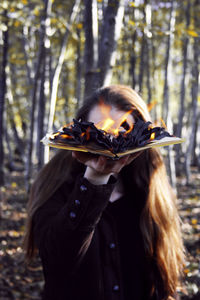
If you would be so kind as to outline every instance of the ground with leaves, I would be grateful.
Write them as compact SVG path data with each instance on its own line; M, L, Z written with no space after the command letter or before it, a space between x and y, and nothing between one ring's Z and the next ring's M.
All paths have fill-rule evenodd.
M25 228L26 210L27 196L23 187L24 185L22 173L12 172L12 175L7 175L7 179L5 187L1 188L1 221L0 244L0 299L5 300L25 300L32 299L37 300L41 299L41 292L43 285L42 267L39 260L35 260L30 266L25 266L21 243ZM192 185L189 187L186 186L184 177L178 178L178 204L181 218L183 223L182 225L185 244L187 251L187 261L185 269L185 280L184 288L181 294L181 300L191 299L196 300L200 300L200 211L200 175L196 169L193 169L192 178Z

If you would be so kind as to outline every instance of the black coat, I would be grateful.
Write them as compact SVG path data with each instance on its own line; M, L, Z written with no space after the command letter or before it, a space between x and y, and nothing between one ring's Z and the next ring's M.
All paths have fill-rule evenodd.
M151 279L154 266L151 267L144 251L144 247L139 225L140 216L145 200L138 190L132 186L132 191L126 191L126 196L110 204L109 199L115 184L115 179L112 177L107 185L94 185L80 175L71 182L65 182L44 205L37 210L34 217L34 237L39 250L39 254L42 260L45 282L43 299L48 300L144 300L154 299L159 300L164 298L162 282L158 274L157 283L160 296L150 298Z

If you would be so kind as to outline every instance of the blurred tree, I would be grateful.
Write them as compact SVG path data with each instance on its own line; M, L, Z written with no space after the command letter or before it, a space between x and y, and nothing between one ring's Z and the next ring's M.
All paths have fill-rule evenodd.
M186 33L183 35L182 44L182 55L183 59L182 68L182 74L180 92L180 101L179 108L178 121L176 135L178 136L182 136L183 120L185 108L185 85L187 68L188 56L189 37ZM180 175L181 170L180 165L181 167L181 156L182 154L181 149L182 149L181 145L177 145L175 149L176 149L176 173ZM190 12L191 2L192 1L188 0L186 5L185 8L186 30L187 30L190 24Z
M172 125L171 117L171 113L169 105L169 79L170 75L169 68L171 67L171 63L172 59L170 55L171 51L172 40L174 37L175 15L175 5L174 0L171 0L171 6L169 18L168 33L166 47L165 65L164 74L165 74L164 81L163 102L163 119L166 120L168 129L171 131L173 130ZM168 173L173 187L176 188L176 177L175 166L175 162L172 150L172 146L168 147L167 156L167 161Z
M50 43L49 34L51 31L50 24L52 23L50 22L52 7L52 1L49 1L45 0L44 5L45 6L44 13L42 20L43 25L42 30L43 39L42 37L43 58L41 63L40 74L40 79L39 98L38 103L37 126L37 144L38 170L43 166L44 162L44 147L41 142L41 140L43 137L45 133L44 124L45 116L46 100L45 87L45 83L49 83L50 78L49 63L48 65L49 56L51 55L49 50L51 45Z
M53 123L55 115L56 106L57 94L60 76L64 61L65 57L65 54L69 37L69 36L71 32L73 23L74 23L78 13L80 2L80 0L77 0L72 4L70 16L70 20L68 25L66 28L65 34L64 34L61 47L60 52L56 66L53 74L52 85L51 95L50 104L50 109L48 121L48 132L51 132L53 128ZM45 155L44 160L46 163L49 159L49 148L47 145L45 148Z
M97 48L97 29L96 2L91 0L85 2L86 7L85 8L85 26L84 24L86 38L85 43L85 62L86 60L85 71L86 80L85 87L87 84L85 96L89 94L96 88L110 83L112 74L112 69L115 64L116 57L116 53L117 41L120 35L124 13L124 0L116 0L118 1L109 0L105 9L101 26L99 30L100 33L98 51ZM97 60L97 54L98 56L98 63Z
M188 137L188 144L185 156L185 168L187 181L187 185L191 183L191 169L190 169L192 158L193 150L195 142L195 129L197 125L198 115L198 101L199 79L199 52L200 54L199 39L196 37L194 37L193 46L193 53L192 74L192 84L191 88L192 102L191 106L192 114ZM194 28L200 28L200 21L199 17L200 9L200 0L195 0L194 3L193 7L194 23Z
M46 26L47 12L49 8L47 7L50 5L51 1L47 0L44 0L44 8L41 19L40 32L40 36L39 47L38 56L34 77L34 82L32 92L31 103L30 116L30 120L29 135L27 152L26 173L26 187L27 191L29 189L29 185L31 174L32 159L33 141L34 130L35 118L36 105L37 97L38 85L40 78L42 72L42 81L41 81L43 85L41 88L42 90L44 87L44 74L45 46ZM39 116L39 123L41 127L39 136L43 131L44 106L44 93L41 94L39 105L43 106L38 108L42 110ZM43 70L42 68L43 65Z
M4 183L4 169L3 171L4 165L3 166L4 159L3 136L3 128L6 126L3 119L4 115L4 108L6 89L6 71L8 52L8 46L9 48L8 39L8 21L7 10L5 9L3 13L3 34L2 32L3 39L2 37L3 43L2 64L1 68L0 81L0 185L1 187Z
M85 52L84 56L85 78L85 85L84 98L88 96L94 88L93 77L95 72L97 72L98 56L98 22L97 1L95 0L85 0L84 3L85 7L84 8L84 20L85 42Z

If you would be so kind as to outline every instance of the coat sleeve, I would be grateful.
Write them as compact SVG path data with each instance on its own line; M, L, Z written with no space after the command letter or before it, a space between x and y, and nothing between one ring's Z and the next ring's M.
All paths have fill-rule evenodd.
M34 237L43 265L44 272L53 273L57 272L60 273L62 269L70 275L74 271L86 252L90 243L95 227L100 219L102 213L107 205L115 184L115 180L112 176L108 184L96 186L90 183L86 178L79 176L70 192L70 190L67 183L61 186L55 194L41 207L36 212L33 219L33 227Z

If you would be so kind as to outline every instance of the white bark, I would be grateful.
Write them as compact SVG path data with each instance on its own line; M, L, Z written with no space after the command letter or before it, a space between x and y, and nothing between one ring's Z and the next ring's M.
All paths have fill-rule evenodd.
M55 114L57 95L59 80L64 60L68 41L69 36L72 25L74 22L78 13L79 7L81 1L80 0L76 0L75 4L74 4L70 19L69 25L67 27L63 40L57 65L55 69L54 76L53 75L52 89L50 103L50 110L48 124L48 132L51 132L53 127L53 123ZM44 162L47 163L49 159L49 147L45 146Z

